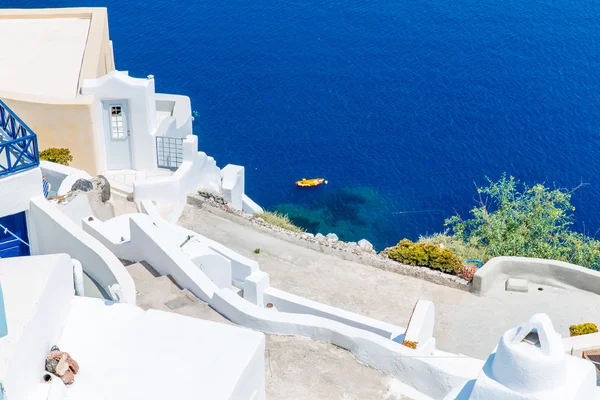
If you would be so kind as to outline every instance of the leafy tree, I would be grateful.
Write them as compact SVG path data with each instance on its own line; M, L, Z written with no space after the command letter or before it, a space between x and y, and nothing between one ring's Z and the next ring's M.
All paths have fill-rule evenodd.
M68 166L73 160L73 156L68 148L50 148L45 150L44 150L39 153L40 159L60 164Z
M546 188L543 184L528 185L522 184L512 176L508 177L504 174L496 183L488 178L488 185L478 189L479 197L478 205L470 211L471 218L464 220L458 215L446 220L445 224L451 228L455 236L471 246L483 249L490 257L501 256L519 256L552 259L565 261L591 268L595 268L600 265L600 242L583 234L572 232L574 206L570 203L572 191Z

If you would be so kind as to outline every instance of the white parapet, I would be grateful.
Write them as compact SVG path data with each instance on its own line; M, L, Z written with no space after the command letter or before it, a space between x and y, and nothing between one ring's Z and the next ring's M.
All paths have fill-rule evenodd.
M264 306L264 298L265 290L269 288L270 284L269 275L262 271L256 271L246 278L244 282L244 289L243 294L245 299L256 305L260 306Z
M243 166L229 164L224 168L222 170L222 189L225 200L235 209L241 211L243 210L243 198L245 189L244 182L244 175L245 171Z
M403 339L412 342L416 343L416 349L428 353L432 353L435 348L435 339L433 336L435 310L433 302L425 300L419 300L415 306Z

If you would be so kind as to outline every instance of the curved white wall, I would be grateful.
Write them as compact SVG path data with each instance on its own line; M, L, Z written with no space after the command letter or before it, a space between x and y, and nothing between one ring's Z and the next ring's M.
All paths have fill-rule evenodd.
M212 157L208 157L205 153L197 151L198 139L195 135L188 135L183 141L183 162L173 175L154 179L134 182L134 198L136 202L149 200L172 205L173 209L167 219L171 222L175 222L180 216L187 201L187 195L201 189L212 192L218 192L221 187L220 171Z
M535 283L558 287L571 287L595 293L600 295L600 272L561 261L520 257L496 257L489 261L477 271L473 279L471 292L480 295L485 294L492 286L501 284L508 278L523 278Z
M44 254L67 253L73 258L79 260L82 264L84 270L109 293L108 287L116 283L120 285L126 303L136 304L136 289L132 278L117 257L98 241L85 232L52 204L42 197L31 199L29 214L30 238L32 254Z

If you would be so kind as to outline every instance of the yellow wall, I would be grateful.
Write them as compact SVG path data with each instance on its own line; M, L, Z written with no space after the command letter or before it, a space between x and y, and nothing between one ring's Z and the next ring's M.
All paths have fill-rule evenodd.
M26 102L9 99L4 99L8 106L37 134L40 151L52 147L65 147L70 149L74 158L71 166L84 170L91 174L98 174L95 146L93 139L94 135L93 128L93 116L91 104L50 104Z

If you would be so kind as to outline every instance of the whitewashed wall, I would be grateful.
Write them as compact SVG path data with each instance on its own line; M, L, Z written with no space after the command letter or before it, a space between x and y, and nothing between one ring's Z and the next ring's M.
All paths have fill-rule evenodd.
M116 283L120 284L126 303L136 304L136 290L133 280L125 268L113 253L84 231L53 205L42 197L31 199L29 212L30 222L30 241L32 254L43 254L66 253L82 263L84 271L97 282L109 293L108 287Z
M60 337L65 320L69 312L74 292L71 258L63 253L49 256L16 258L1 261L13 270L13 276L25 271L33 277L35 275L43 285L33 285L29 287L16 286L16 282L7 276L3 283L9 326L9 336L16 340L7 366L2 365L2 384L6 392L5 400L30 399L29 395L39 383L44 372L44 360L51 346L57 343ZM33 309L26 309L32 297L37 299ZM41 288L42 293L32 292L32 288ZM10 340L8 336L0 340L0 348L5 340ZM13 296L10 292L17 292ZM13 298L17 302L10 302ZM7 347L2 348L7 352Z
M0 217L14 214L28 210L30 199L39 196L43 196L42 175L40 167L4 177L0 179L0 192L3 196L0 196Z
M154 179L134 182L134 201L139 202L152 199L158 203L167 204L173 207L167 220L174 222L179 218L186 203L188 194L201 190L212 192L219 192L221 187L220 171L212 157L208 157L205 153L197 151L198 139L195 135L187 135L183 143L183 161L181 165L173 175Z
M561 261L520 257L496 257L487 262L483 267L478 270L474 276L471 292L482 296L495 285L503 285L507 278L522 278L538 284L566 288L574 288L600 294L600 272Z
M83 95L91 95L95 96L94 115L95 146L100 164L98 170L107 170L107 160L102 102L106 100L128 100L129 106L129 121L131 133L131 150L133 161L133 168L139 170L151 170L156 169L156 148L153 135L157 128L154 80L149 79L130 78L126 72L114 71L100 78L84 80L81 91Z
M222 188L224 197L227 202L231 204L234 209L241 211L244 209L243 200L245 189L245 170L243 166L229 164L221 170L222 178ZM247 209L250 205L249 203Z

